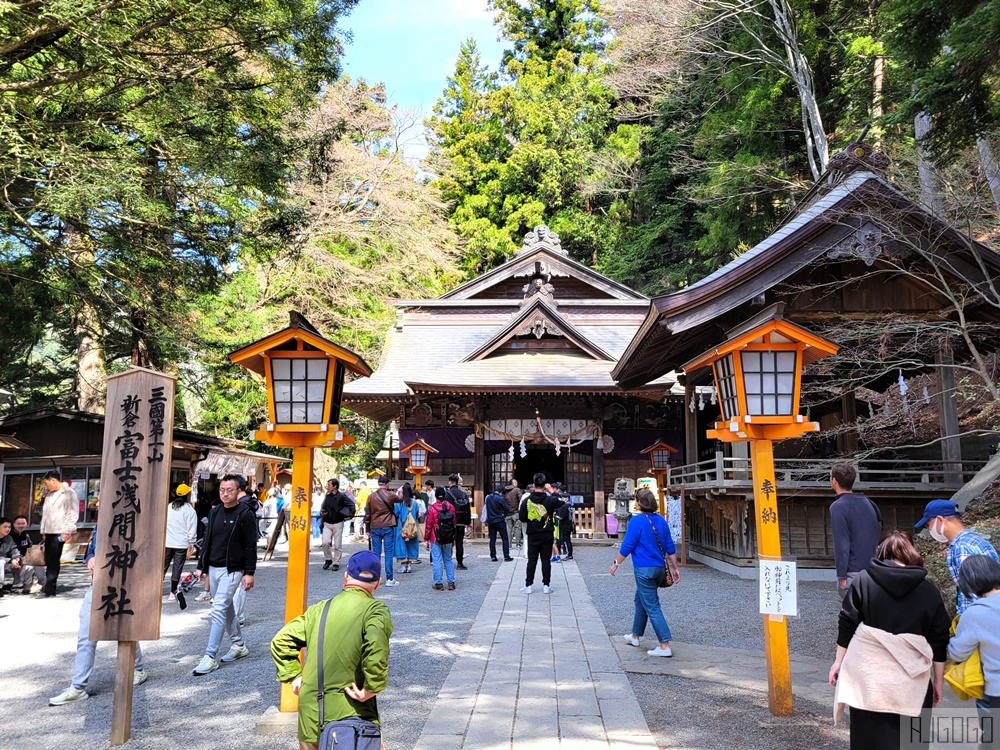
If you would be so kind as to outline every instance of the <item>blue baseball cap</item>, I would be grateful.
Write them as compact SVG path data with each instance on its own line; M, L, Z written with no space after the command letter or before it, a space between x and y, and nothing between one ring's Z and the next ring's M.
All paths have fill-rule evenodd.
M919 522L915 525L915 529L921 529L931 520L939 516L946 517L956 515L959 513L957 504L950 500L940 499L936 499L931 501L926 505L923 516Z
M347 571L349 577L362 582L373 583L379 580L381 576L381 564L379 556L373 552L368 550L362 550L352 555L348 562Z

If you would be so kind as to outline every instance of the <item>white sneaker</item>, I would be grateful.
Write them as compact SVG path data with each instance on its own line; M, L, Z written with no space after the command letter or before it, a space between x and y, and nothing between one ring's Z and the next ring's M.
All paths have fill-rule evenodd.
M137 686L141 685L147 681L148 677L147 673L141 670L134 670L133 686Z
M60 694L49 699L49 706L56 706L64 705L68 703L76 702L86 700L89 696L85 690L71 686Z
M225 663L229 663L231 662L249 655L249 649L244 645L236 645L234 644L226 654L221 657L221 662Z
M211 601L211 596L209 591L204 591L195 598L195 602L200 602Z
M198 676L205 675L219 669L219 662L206 655L205 655L193 671L193 675Z
M385 586L389 587L398 586L399 582L393 579L390 579L385 582Z
M639 647L640 643L639 639L634 637L631 633L624 635L624 640L630 645L634 647Z
M532 593L532 587L530 586L525 586L520 589L521 593L530 594Z
M653 656L664 657L672 657L672 650L668 647L664 649L658 646L656 648L647 651L647 655Z
M170 592L166 598L167 602L175 601L176 597L175 593L171 592L171 594Z
M552 590L551 586L547 585L543 585L543 593L547 594L551 594Z

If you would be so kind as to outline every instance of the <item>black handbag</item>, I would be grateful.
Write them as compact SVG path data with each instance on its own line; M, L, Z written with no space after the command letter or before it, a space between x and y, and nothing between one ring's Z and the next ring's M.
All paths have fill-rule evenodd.
M661 544L655 526L648 514L646 517L650 524L656 539L657 544L664 559L664 565L665 575L663 581L658 584L658 588L666 588L673 585L674 581L667 556Z
M328 613L333 600L328 600L321 615L317 648L317 697L319 705L319 724L321 733L318 745L319 750L381 750L381 731L379 725L356 716L325 724L325 692L323 646Z

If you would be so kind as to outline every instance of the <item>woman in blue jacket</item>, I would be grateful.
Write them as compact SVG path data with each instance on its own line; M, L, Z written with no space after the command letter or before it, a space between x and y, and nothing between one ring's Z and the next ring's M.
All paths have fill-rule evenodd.
M634 620L631 632L623 637L632 646L638 647L646 628L647 622L651 622L659 644L656 648L647 651L647 655L669 657L673 655L670 647L671 633L658 599L658 585L664 580L666 573L666 559L669 559L673 579L676 583L680 578L675 546L667 522L658 512L658 505L655 497L649 489L642 488L636 492L636 503L640 512L630 520L625 536L610 572L613 577L621 563L631 555L636 584Z

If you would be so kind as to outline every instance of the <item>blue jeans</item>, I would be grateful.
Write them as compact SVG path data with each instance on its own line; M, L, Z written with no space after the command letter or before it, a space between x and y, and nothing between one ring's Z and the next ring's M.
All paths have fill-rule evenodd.
M393 580L393 569L392 565L395 541L395 527L387 527L378 529L372 529L370 533L371 537L372 551L380 558L383 554L383 546L385 551L384 556L385 561L383 567L386 580Z
M97 642L89 640L89 628L91 616L93 588L92 586L87 589L81 606L77 648L74 664L74 670L71 685L78 689L85 689L92 674L96 656ZM140 646L137 642L134 666L135 671L144 671L144 661Z
M657 638L660 642L666 642L672 639L671 632L661 608L658 596L658 583L665 577L665 567L635 567L634 572L636 583L636 590L634 602L634 616L632 628L632 635L642 637L645 631L647 622L651 622Z
M228 632L233 645L244 645L242 630L240 623L244 592L239 593L243 588L243 571L230 572L224 567L210 567L208 572L212 603L210 615L210 630L209 641L204 654L216 661L224 634Z
M447 576L447 581L451 583L455 582L455 570L452 555L453 544L444 544L432 543L430 548L433 578L436 584L442 584L443 571ZM444 571L441 570L443 565Z

